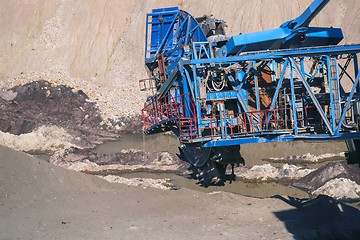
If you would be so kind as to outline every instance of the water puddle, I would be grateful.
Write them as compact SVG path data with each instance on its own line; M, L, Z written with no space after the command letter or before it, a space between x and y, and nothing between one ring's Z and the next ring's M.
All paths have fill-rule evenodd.
M136 149L141 150L147 152L160 152L164 151L176 154L178 151L179 141L175 135L163 134L150 135L138 134L123 134L119 140L110 142L105 142L104 144L100 144L94 151L100 154L113 154L126 149Z
M258 183L246 182L239 181L226 182L224 186L210 186L206 188L201 186L197 184L197 180L186 178L188 177L170 173L164 173L142 172L134 172L128 173L112 171L113 172L109 172L97 173L99 175L113 175L120 176L126 178L140 178L163 179L170 179L171 184L176 188L185 188L208 193L221 191L224 192L228 192L242 195L247 196L261 198L267 198L276 195L291 196L299 198L305 198L309 197L307 193L299 189L293 187L286 184L271 182Z
M141 170L137 172L111 172L95 173L102 175L109 174L129 178L141 178L164 179L170 179L175 188L187 188L203 192L211 192L222 191L254 197L264 198L276 195L292 196L299 198L305 198L309 197L307 193L299 189L293 187L286 183L272 182L253 183L253 182L234 181L231 183L227 182L224 186L210 186L205 188L197 184L197 181L183 176L172 173L163 173L145 172ZM311 154L318 155L327 153L330 149L333 153L346 151L346 147L345 143L339 142L291 142L289 143L278 143L250 144L241 146L241 153L245 160L247 166L259 165L267 163L266 159L273 157L284 157L294 155L302 155L310 152ZM173 135L161 134L146 136L142 134L125 134L117 141L107 142L98 146L94 151L100 154L113 154L126 149L136 149L148 152L160 152L165 151L176 154L178 150L179 143L177 137ZM320 167L322 163L313 164L311 163L296 164L305 167ZM285 163L271 163L275 166L281 166ZM290 161L288 164L292 164Z
M301 163L289 160L288 162L275 163L270 161L270 158L277 157L285 157L297 155L301 156L310 153L314 155L320 155L328 153L338 153L347 151L346 143L341 141L323 142L310 142L296 141L298 142L274 143L248 144L241 146L241 154L245 160L245 164L248 166L259 165L270 162L275 166L278 167L286 163L300 165L309 168L317 168L329 161L345 160L345 157L327 159L316 163ZM179 152L178 148L179 144L177 137L175 135L167 134L144 135L140 133L141 134L123 134L118 141L106 142L104 144L100 144L94 151L100 154L113 154L125 149L137 149L146 152L160 152L164 151L175 154Z

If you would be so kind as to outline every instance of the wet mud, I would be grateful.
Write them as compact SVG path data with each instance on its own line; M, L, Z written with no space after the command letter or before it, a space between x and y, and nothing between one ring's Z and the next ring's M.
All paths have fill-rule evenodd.
M174 172L182 175L187 169L186 163L182 162L176 154L165 152L146 152L139 150L133 149L119 150L118 152L109 154L99 153L90 149L85 149L71 148L50 157L50 161L56 165L71 166L82 162L89 166L85 168L87 172L96 172L116 170L120 172L135 171L141 171ZM73 167L74 170L83 171L82 169Z
M179 154L179 140L175 135L167 133L163 134L145 135L142 133L136 133L134 134L121 134L120 138L115 141L109 141L105 143L99 145L93 150L100 154L113 154L118 152L122 150L131 149L135 149L140 150L146 152L160 152L164 151L168 152L172 154Z
M342 153L346 148L344 142L294 142L292 143L286 143L253 145L251 144L241 146L241 153L245 157L246 165L234 169L237 176L236 181L226 181L224 186L209 186L205 188L201 186L197 180L189 179L188 171L183 166L180 171L175 174L163 172L160 173L152 170L144 171L140 168L139 171L109 171L99 172L95 174L124 176L129 178L136 177L165 178L170 178L175 186L196 189L200 191L226 191L256 197L269 197L278 194L292 196L307 197L311 196L313 191L331 179L342 177L354 179L354 170L351 178L351 172L345 170L341 167L347 163L338 163L344 160ZM168 151L175 156L178 152L178 141L176 137L172 135L160 134L148 136L144 136L140 134L125 134L118 140L114 142L108 142L100 145L93 150L99 154L104 154L109 153L113 154L124 149L137 149L140 151ZM311 175L310 173L318 168L334 172L343 173L335 175L328 174L329 178L324 177L315 182L310 181L307 176L314 176L319 175L319 171ZM301 181L312 187L303 187L299 185ZM272 161L271 157L278 157L282 161ZM347 169L356 169L357 166L347 166ZM326 163L336 164L333 169ZM326 176L326 173L320 174Z

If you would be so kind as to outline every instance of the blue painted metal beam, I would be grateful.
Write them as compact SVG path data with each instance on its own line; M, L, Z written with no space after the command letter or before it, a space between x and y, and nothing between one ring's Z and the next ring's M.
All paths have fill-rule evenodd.
M282 142L297 141L334 141L352 139L360 139L360 132L355 132L353 133L341 133L337 135L323 134L311 134L293 135L293 134L273 136L274 135L265 135L257 137L248 137L229 139L223 139L208 141L201 146L205 148L210 147L221 147L238 145L258 143Z
M307 27L313 19L325 6L330 0L314 0L310 6L298 17L282 24L279 28L268 30L236 35L230 38L223 47L220 48L217 52L218 57L227 57L233 55L237 55L241 52L246 52L258 50L277 49L294 48L316 46L337 45L343 38L342 30L339 28L329 28Z
M293 128L294 134L298 134L298 130L297 113L297 108L296 101L295 90L294 81L293 72L294 71L290 70L290 82L291 100L292 114L293 120L292 118L293 124ZM292 69L294 62L290 60L289 65L291 69Z
M326 115L321 107L320 103L319 103L314 94L310 86L307 82L304 76L297 65L294 59L293 58L289 58L293 68L295 69L299 76L306 90L313 102L316 107L319 114L321 115L322 119L323 120L331 135L334 135L333 129L331 124L326 116Z
M351 101L355 92L355 91L359 84L360 74L360 72L359 72L356 77L355 81L348 97L345 105L342 111L341 117L340 117L338 125L336 128L335 133L338 134L339 134L340 129L342 125L348 108L349 108L350 104Z
M287 67L289 63L289 61L287 57L283 65L285 66L282 70L278 81L274 95L272 99L272 101L269 108L270 110L274 109L280 90L281 87L283 82L286 71L288 69Z
M240 62L249 61L270 60L283 59L287 57L303 57L324 56L328 55L330 56L334 56L346 54L355 54L360 52L360 44L356 44L352 45L343 45L335 46L319 47L315 47L292 49L277 50L261 51L252 52L238 56L234 56L222 58L184 60L182 60L184 65L197 64L220 63L233 63Z
M281 27L287 27L292 29L296 29L302 27L307 27L310 23L324 7L328 4L330 0L316 0L311 3L311 4L300 16L292 20L286 22L281 25Z

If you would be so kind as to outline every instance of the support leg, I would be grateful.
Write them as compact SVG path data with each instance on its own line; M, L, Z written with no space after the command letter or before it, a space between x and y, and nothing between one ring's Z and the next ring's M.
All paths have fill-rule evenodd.
M349 140L346 140L347 148L348 148L348 152L346 153L347 161L350 164L360 164L360 139L353 139Z

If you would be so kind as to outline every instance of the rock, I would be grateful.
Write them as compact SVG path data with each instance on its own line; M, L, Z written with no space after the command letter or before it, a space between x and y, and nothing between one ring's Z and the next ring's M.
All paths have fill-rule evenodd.
M174 185L172 184L170 179L161 179L141 178L131 178L131 179L118 176L110 175L109 175L102 177L102 178L109 182L114 183L118 183L125 184L131 186L136 186L144 188L155 188L165 190L169 190L174 189Z
M171 153L165 152L161 152L158 158L157 157L157 161L156 164L161 165L170 165L174 164L174 161L171 155L169 154Z
M256 165L250 168L242 167L236 170L235 174L239 177L243 179L256 181L260 181L281 180L298 179L303 177L313 171L312 169L305 169L294 165L284 164L281 168L277 168L268 163L263 165Z
M298 179L303 177L315 170L316 169L308 169L300 167L298 167L294 165L284 164L279 171L279 178L285 178Z
M293 183L293 186L309 191L313 191L319 188L329 181L336 178L346 178L359 184L360 184L360 168L356 165L349 165L345 162L333 162L325 165L314 171L303 178Z
M11 90L6 91L0 92L0 98L4 99L2 100L10 101L15 99L17 95L17 93Z
M355 182L345 178L337 178L331 180L327 182L322 186L314 191L312 191L312 194L316 196L321 195L326 195L334 198L340 200L359 200L360 198L360 185L359 185Z

